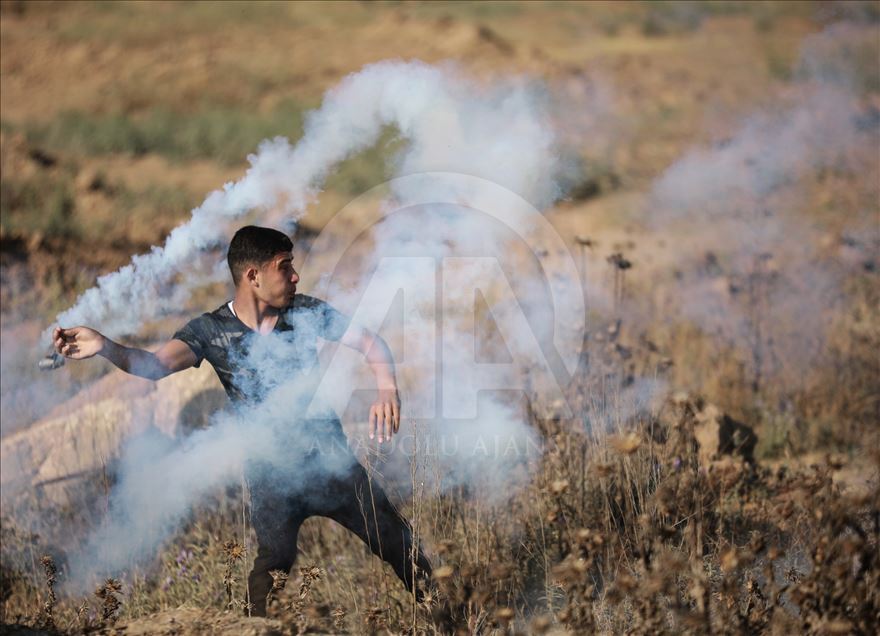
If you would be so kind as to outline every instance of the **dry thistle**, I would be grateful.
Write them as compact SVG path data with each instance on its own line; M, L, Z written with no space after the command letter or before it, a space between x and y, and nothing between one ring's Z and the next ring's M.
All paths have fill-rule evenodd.
M379 607L375 606L365 610L364 620L365 620L367 634L374 634L387 628L387 623L384 610Z
M333 621L333 628L340 632L344 630L345 626L345 622L346 612L344 608L339 605L332 610L331 614Z
M101 602L101 618L103 623L106 624L115 622L117 612L121 606L118 596L122 589L121 583L114 578L108 578L103 585L99 586L96 590L95 595Z
M301 568L300 569L301 580L299 594L301 600L305 600L310 595L312 586L314 582L320 579L323 573L323 569L313 565Z
M632 267L632 263L624 257L621 253L617 252L607 257L607 262L613 267L614 275L614 294L615 308L623 300L624 292L624 276L626 271Z
M607 262L619 270L624 270L628 269L632 267L632 263L628 260L620 253L614 253L607 257Z
M224 551L231 560L236 561L244 557L245 551L244 546L240 544L234 539L226 542L224 545Z
M591 251L596 246L596 242L589 237L582 235L578 235L574 237L576 242L579 247L581 264L581 272L584 281L586 279L587 267L587 250Z
M57 600L54 588L56 580L57 569L52 557L48 555L44 555L39 559L44 569L47 592L47 597L42 608L40 621L42 625L49 629L54 629L55 625L54 620L54 608Z
M227 602L227 609L233 609L235 602L233 596L233 585L234 581L233 572L234 564L244 557L245 551L244 546L238 543L236 539L225 542L223 549L226 556L226 566L224 576L224 580Z
M267 607L271 606L273 602L277 599L277 593L284 589L289 577L288 573L280 570L271 570L269 573L272 578L272 585L267 597L266 603Z
M77 621L82 631L88 631L91 626L91 621L89 617L89 605L86 599L82 603L77 609Z
M305 610L306 603L311 595L311 589L314 582L320 579L323 573L322 569L313 565L299 568L300 581L298 598L293 603L291 607L297 622L298 633L304 633L308 631L310 619Z

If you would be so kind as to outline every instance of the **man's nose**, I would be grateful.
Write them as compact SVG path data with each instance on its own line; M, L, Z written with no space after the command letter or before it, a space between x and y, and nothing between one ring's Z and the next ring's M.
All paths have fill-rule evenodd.
M290 279L293 284L294 284L298 283L300 279L298 273L294 270Z

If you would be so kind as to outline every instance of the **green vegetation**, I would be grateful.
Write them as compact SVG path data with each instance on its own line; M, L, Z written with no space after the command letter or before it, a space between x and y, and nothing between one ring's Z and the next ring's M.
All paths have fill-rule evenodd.
M377 144L342 162L334 173L330 175L325 185L325 189L354 196L358 195L382 183L390 178L392 174L390 162L394 156L405 144L405 140L401 139L394 128L388 127L381 136Z
M819 79L825 82L841 84L863 95L880 92L880 40L875 31L869 29L855 30L849 29L846 38L826 38L814 43L806 48L804 57L795 75L799 78L810 79Z
M21 234L30 235L39 234L46 237L78 237L82 230L74 213L75 206L70 183L42 176L33 179L20 181L3 179L0 183L0 222L3 234Z
M170 187L155 184L151 184L142 190L135 191L119 186L118 191L119 211L124 212L133 210L139 206L148 210L150 218L161 218L185 216L198 202L197 198L185 191L178 188Z
M95 115L78 112L66 112L47 124L26 124L23 128L29 142L50 151L72 156L93 156L119 154L138 156L154 153L176 162L200 159L213 161L229 166L242 166L248 155L256 151L260 141L282 135L294 142L302 136L305 110L289 100L266 116L230 109L209 109L190 114L182 114L159 109L140 117L132 117L121 115ZM392 129L387 129L376 145L344 161L328 180L326 188L348 194L358 194L388 179L388 160L403 143ZM7 185L10 192L4 194L4 212L12 206L23 209L44 210L44 183L25 192L16 194L16 186ZM193 198L155 189L147 194L157 212L164 208L177 208L184 203L196 204ZM4 122L4 131L15 132L16 126ZM127 197L125 207L132 207L133 201Z
M390 2L386 5L405 8L417 17L452 17L466 20L477 21L513 18L520 16L534 7L529 7L529 3L510 1L474 2L438 1L434 2L408 4L399 2Z
M648 9L642 25L642 31L645 36L654 37L687 33L697 30L706 16L705 5L702 6L691 2L653 2L648 4Z
M82 10L64 20L58 29L60 37L70 41L83 41L124 42L130 46L147 46L166 41L171 36L186 36L220 30L233 23L240 28L264 31L279 27L302 26L331 22L362 21L369 17L369 10L357 4L329 3L318 9L311 3L297 3L269 0L258 2L235 1L213 2L190 2L176 1L154 2L106 2L98 1L83 3ZM59 8L34 3L25 10L50 14L59 12ZM144 21L144 11L149 11L149 19Z
M36 235L49 239L57 238L67 241L74 239L109 242L125 240L130 230L129 226L134 217L139 215L158 225L174 223L186 215L197 203L196 197L178 188L152 184L138 190L132 190L121 184L109 184L96 177L96 191L101 193L102 204L99 210L89 214L78 208L71 176L52 177L45 175L38 175L27 179L3 179L0 183L0 206L3 234L31 237ZM158 235L152 239L158 240L162 237Z
M266 116L232 108L208 108L192 113L179 113L158 108L140 116L118 114L104 115L79 112L65 112L47 124L28 124L24 126L29 141L55 151L62 151L76 155L92 155L114 153L137 155L155 153L176 161L199 159L209 159L228 165L240 165L248 154L254 151L261 140L279 135L297 139L302 133L304 107L286 100Z

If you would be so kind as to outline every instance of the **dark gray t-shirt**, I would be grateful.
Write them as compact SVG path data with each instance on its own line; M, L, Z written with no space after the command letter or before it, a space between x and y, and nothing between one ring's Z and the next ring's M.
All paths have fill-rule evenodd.
M260 401L268 391L295 374L309 373L317 367L317 350L318 338L335 341L340 339L348 326L350 320L327 303L311 296L297 294L292 303L279 317L274 329L270 334L261 335L253 331L234 315L227 304L192 320L174 334L173 338L184 341L197 357L196 367L205 359L212 364L229 398L235 403Z

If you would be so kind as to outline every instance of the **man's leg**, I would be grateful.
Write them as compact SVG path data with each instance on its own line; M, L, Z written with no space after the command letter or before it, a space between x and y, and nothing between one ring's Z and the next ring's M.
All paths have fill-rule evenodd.
M277 484L273 484L270 479L248 478L251 503L251 522L257 537L257 552L253 567L248 578L248 592L251 605L251 616L266 616L267 595L271 589L273 581L270 572L277 570L289 573L294 564L297 554L297 537L303 518L296 504L286 493L278 492Z
M413 543L412 528L393 505L377 482L369 480L366 471L360 464L355 462L347 477L331 477L326 485L327 501L331 502L328 508L316 512L336 521L354 533L369 546L372 552L391 565L397 575L411 591L415 588L417 599L421 600L430 578L432 570L430 563L419 547L415 554L415 577L413 577Z

